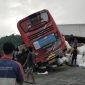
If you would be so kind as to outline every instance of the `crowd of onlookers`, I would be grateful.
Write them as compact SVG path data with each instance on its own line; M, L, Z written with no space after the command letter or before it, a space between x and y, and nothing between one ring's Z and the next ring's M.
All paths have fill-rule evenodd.
M16 48L16 50L14 46L12 43L8 42L7 42L3 44L3 55L1 55L0 62L0 79L3 79L1 78L6 79L7 79L7 85L15 85L10 83L13 83L15 81L20 85L22 85L24 81L28 83L34 83L35 85L35 80L34 76L33 71L34 64L36 64L36 62L34 62L34 58L37 56L33 53L33 51L32 47L29 47L29 48L25 50L26 49L20 50ZM29 78L29 74L30 75L33 81L32 82L28 82ZM3 85L4 85L4 82L0 80L0 83ZM24 71L23 67L24 69L26 65L26 69L25 71ZM26 71L26 78L25 76L25 72ZM13 82L9 81L12 80L13 80ZM27 80L27 81L24 80L28 79Z

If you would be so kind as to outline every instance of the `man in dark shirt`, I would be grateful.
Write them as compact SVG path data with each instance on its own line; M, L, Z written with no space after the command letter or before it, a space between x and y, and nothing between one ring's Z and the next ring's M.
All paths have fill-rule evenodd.
M72 66L75 60L75 66L76 64L76 63L78 52L77 46L74 46L74 47L71 53L72 55L72 60L71 62Z
M21 64L11 59L13 58L12 54L14 49L14 45L12 43L8 42L7 42L5 43L4 43L3 47L4 55L1 57L0 62L0 85L15 85L17 83L20 85L22 85L24 80L24 72L22 68Z
M33 82L28 82L31 83L35 83L35 80L33 72L34 65L36 62L36 58L35 60L36 56L32 51L33 51L32 47L29 47L28 50L28 54L27 59L25 63L27 66L27 71L26 69L27 76L27 80L29 80L29 74L31 77Z

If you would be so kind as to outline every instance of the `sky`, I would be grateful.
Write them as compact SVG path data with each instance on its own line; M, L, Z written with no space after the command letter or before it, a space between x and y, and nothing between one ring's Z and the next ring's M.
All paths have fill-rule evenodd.
M85 0L0 0L0 37L9 36L7 35L15 34L19 34L19 32L17 28L17 22L27 16L35 12L39 11L43 9L48 9L53 17L57 25L58 24L84 24L85 22Z

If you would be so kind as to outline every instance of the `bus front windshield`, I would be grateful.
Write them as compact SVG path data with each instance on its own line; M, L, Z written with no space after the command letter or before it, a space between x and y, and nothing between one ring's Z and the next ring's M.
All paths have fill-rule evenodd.
M26 29L28 33L28 31L32 31L37 29L44 25L48 22L49 19L48 19L48 13L47 12L41 12L41 13L39 12L39 13L35 13L36 14L31 15L28 17L29 22L28 22L28 27ZM25 29L24 29L25 30ZM26 32L26 31L25 32Z
M36 13L30 16L29 15L29 19L31 26L38 24L40 22L48 22L48 17L47 12L43 12L41 13Z

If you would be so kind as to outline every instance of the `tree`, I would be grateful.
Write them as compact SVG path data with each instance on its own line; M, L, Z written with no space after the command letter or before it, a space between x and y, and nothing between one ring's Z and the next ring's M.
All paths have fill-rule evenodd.
M8 42L12 42L15 46L16 47L22 44L23 44L23 42L20 35L16 35L12 34L11 35L0 38L0 51L2 51L2 49L3 43Z

